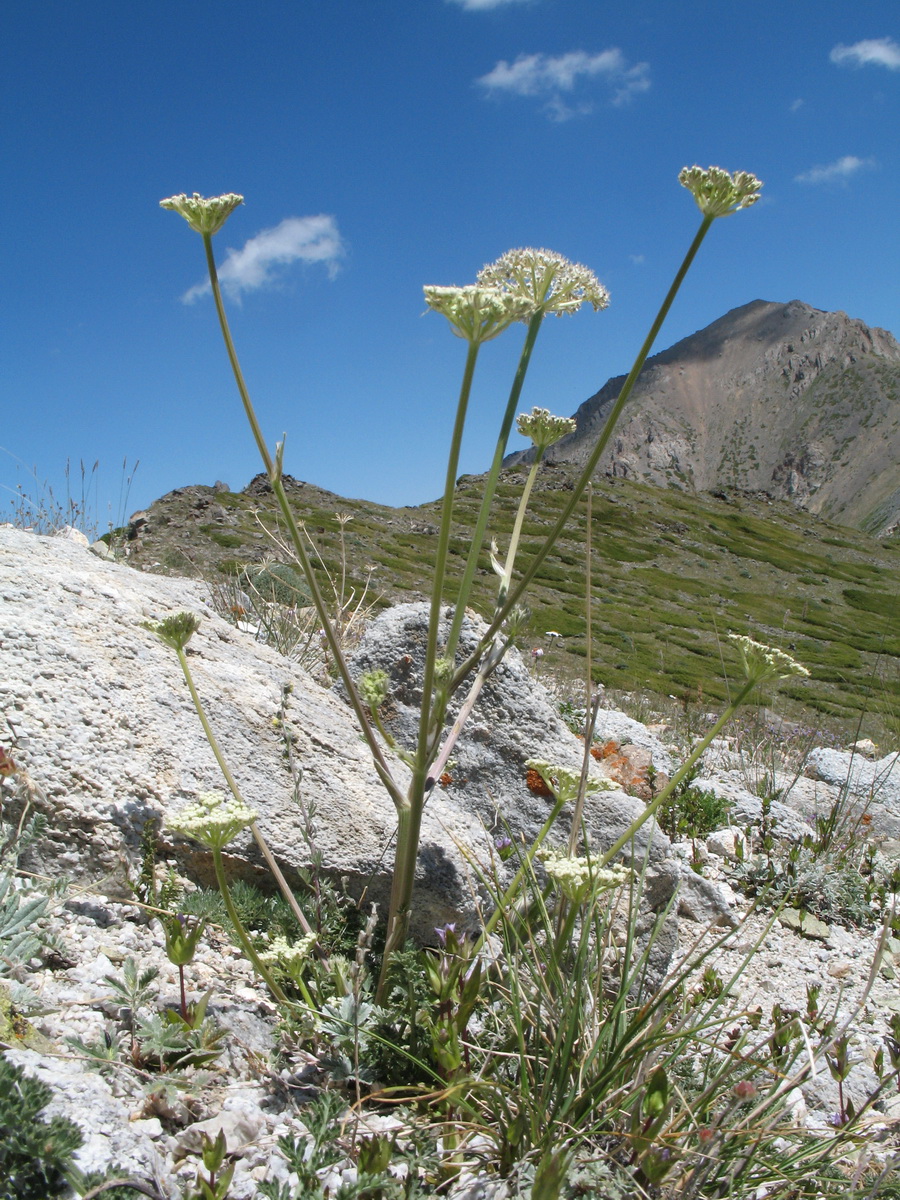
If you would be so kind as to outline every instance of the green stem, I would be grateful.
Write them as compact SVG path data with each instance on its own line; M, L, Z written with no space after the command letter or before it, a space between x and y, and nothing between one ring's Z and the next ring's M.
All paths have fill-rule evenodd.
M449 689L450 695L478 662L485 647L489 644L511 609L520 599L547 556L553 548L576 506L603 453L680 287L714 219L705 215L697 232L672 283L599 437L597 443L555 525L503 605L497 612L475 651L456 671Z
M424 669L417 755L417 770L424 784L429 729L431 714L443 587L450 537L455 488L462 437L473 377L480 344L476 342L469 342L448 460L434 577Z
M613 859L634 836L645 823L672 794L685 779L711 742L731 719L735 713L756 687L756 680L749 680L744 686L716 723L695 748L666 786L650 803L619 839L603 854L598 866L603 867Z
M538 448L520 499L505 563L503 575L498 592L497 608L502 607L509 589L519 542L526 512L543 453L542 449Z
M329 615L297 522L288 502L281 478L280 461L273 461L260 428L244 379L228 324L220 289L210 234L203 237L209 275L221 331L242 404L280 509L287 525L291 540L309 587L312 601L350 702L374 760L376 770L397 807L403 802L402 793L394 780L351 677L339 640Z
M525 854L525 859L509 885L496 905L492 914L485 923L477 943L475 953L480 952L486 939L491 935L502 915L516 899L522 881L530 867L537 852L558 818L568 799L556 799L552 809L536 838Z
M288 998L273 977L254 949L240 919L230 893L225 875L221 849L212 848L213 858L217 882L227 911L238 939L244 952L279 1004L289 1004Z
M411 913L411 906L424 805L424 798L422 803L416 804L409 802L398 813L397 841L388 914L386 940L375 997L375 1004L385 1004L389 969L392 956L402 949L407 937Z
M245 802L212 729L193 679L184 649L177 648L177 655L196 711L208 742L212 750L223 776L234 798L244 807L249 807ZM255 820L250 828L256 842L285 899L304 933L311 934L313 930L299 906L294 895L269 848Z
M532 353L545 313L541 310L531 318L508 400L491 465L486 480L480 508L468 554L464 573L459 590L446 652L450 660L454 657L467 604L483 544L490 512L510 433Z

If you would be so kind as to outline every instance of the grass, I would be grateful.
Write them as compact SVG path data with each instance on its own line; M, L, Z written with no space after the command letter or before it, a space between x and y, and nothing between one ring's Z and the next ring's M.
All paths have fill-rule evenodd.
M803 708L826 714L848 731L865 708L867 734L881 745L894 736L900 707L900 634L896 621L896 596L900 594L900 544L834 525L790 505L736 493L696 494L607 478L595 485L592 588L595 681L625 691L647 690L665 696L701 686L713 703L727 699L719 665L718 639L728 631L744 632L794 651L813 674L806 684L786 688L789 714L801 718ZM438 504L398 509L343 498L293 480L287 491L298 516L314 535L328 571L340 569L339 511L353 517L345 529L349 587L362 589L369 564L377 565L373 581L380 605L422 596L427 590L436 539ZM130 558L136 566L151 566L168 552L165 518L201 497L214 496L222 515L178 530L185 552L201 571L229 570L265 554L254 496L196 487L157 501L150 511L150 532ZM541 568L529 593L532 644L541 644L546 630L560 631L564 642L549 653L559 674L576 673L585 656L583 515L576 514L567 533ZM569 479L563 467L546 467L538 477L531 513L525 523L521 554L523 563L565 501ZM512 468L501 475L497 513L488 532L504 546L511 530L523 468ZM479 478L465 475L458 486L459 526L450 546L450 563L457 563L466 547L465 528L474 522L480 491ZM494 578L486 562L473 587L473 608L489 613L495 597ZM445 594L453 596L453 574Z

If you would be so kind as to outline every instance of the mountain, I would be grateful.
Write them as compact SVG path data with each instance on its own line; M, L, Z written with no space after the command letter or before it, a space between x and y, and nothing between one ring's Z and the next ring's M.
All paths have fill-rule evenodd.
M735 310L648 360L597 473L699 492L734 489L785 499L829 520L882 536L900 527L900 345L890 333L838 312L823 312L797 300L784 304L756 300ZM611 379L576 411L577 430L552 448L548 460L583 466L624 383L625 375ZM507 465L529 459L526 451L508 457Z

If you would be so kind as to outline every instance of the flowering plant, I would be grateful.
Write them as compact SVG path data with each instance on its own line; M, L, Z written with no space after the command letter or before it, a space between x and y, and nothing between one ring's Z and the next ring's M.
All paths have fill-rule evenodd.
M523 596L583 496L685 275L714 219L751 205L758 198L760 182L748 173L686 167L679 178L700 206L704 218L599 436L556 521L524 568L516 573L520 534L537 467L547 446L571 430L571 422L538 408L520 417L519 430L534 441L534 458L504 562L493 556L501 582L488 627L475 651L461 662L457 655L463 618L485 542L500 470L538 333L546 316L573 313L586 303L599 312L609 304L609 294L591 270L546 249L514 249L484 267L470 287L425 287L426 304L447 318L453 334L467 342L466 361L451 435L436 551L416 747L398 753L411 769L410 783L401 785L386 754L391 748L378 712L386 697L386 681L370 675L357 682L351 677L336 630L325 605L300 528L282 483L283 441L272 455L264 438L238 361L221 295L211 239L243 200L232 193L206 200L182 194L161 202L163 207L178 212L203 238L213 297L240 398L332 656L378 773L397 810L398 826L385 949L376 1000L384 1000L391 958L402 948L408 932L423 811L488 677L499 665L520 626ZM449 551L460 450L479 349L519 320L526 324L526 335L501 422L463 570L454 589L456 597L448 634L441 645L441 611L448 585ZM220 824L206 811L181 818L183 828L206 837L218 855L225 841L256 816L238 805L225 808ZM556 814L571 797L583 801L588 776L575 780L555 769ZM448 726L449 705L455 693L465 690L454 721ZM185 669L184 645L175 645ZM641 820L652 816L653 804Z

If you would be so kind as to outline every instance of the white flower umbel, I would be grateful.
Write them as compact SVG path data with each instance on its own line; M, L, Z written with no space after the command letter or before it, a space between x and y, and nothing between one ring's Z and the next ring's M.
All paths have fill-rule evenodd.
M679 182L692 193L703 215L715 218L732 214L740 209L749 207L758 201L763 184L752 174L739 170L732 175L718 167L712 166L705 170L697 166L683 168L679 174Z
M289 974L300 968L314 950L317 942L316 934L308 934L292 945L281 935L277 935L272 941L268 949L260 952L259 956L263 962L282 968Z
M470 285L465 287L443 286L424 286L425 301L430 308L446 317L454 334L475 346L496 337L510 325L526 315L526 306L522 300L503 292L499 288Z
M202 235L213 235L219 231L233 211L244 202L244 196L230 193L210 198L201 197L197 192L191 198L182 193L160 201L160 206L178 213L187 221L191 228Z
M533 407L531 414L521 413L517 419L517 428L520 434L530 439L538 451L542 452L566 435L575 431L576 423L574 419L554 416L546 408Z
M529 759L525 763L526 767L537 772L559 801L566 802L576 799L580 781L580 772L545 760ZM586 794L595 793L599 791L613 789L615 785L610 781L587 776L586 785Z
M583 303L590 303L596 312L605 308L609 305L609 293L589 268L572 262L561 255L544 249L523 248L508 251L494 262L483 267L477 277L478 285L500 289L527 302L528 309L521 319L526 320L537 314L546 315L552 312L558 316L577 311Z
M593 856L568 856L558 851L550 850L541 854L546 873L568 899L577 902L584 898L590 888L595 893L616 888L631 880L631 870L618 864L602 867L599 859Z
M729 639L734 642L739 651L748 682L759 683L794 676L809 677L809 670L784 651L758 642L746 635L729 634Z
M220 851L244 829L249 827L256 819L257 813L236 799L227 797L219 791L209 791L199 795L195 803L186 807L168 821L171 828L197 840L210 849Z

